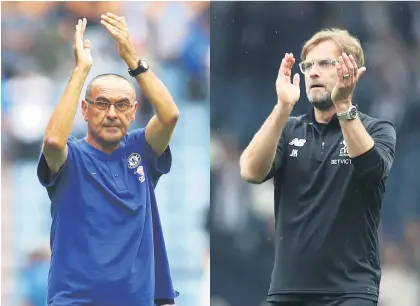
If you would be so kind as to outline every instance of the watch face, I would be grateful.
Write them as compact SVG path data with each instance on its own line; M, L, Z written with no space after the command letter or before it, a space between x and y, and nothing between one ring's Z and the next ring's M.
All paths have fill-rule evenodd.
M352 108L350 112L351 117L354 118L357 116L357 108Z
M147 70L149 67L148 63L144 60L142 60L141 63L142 66Z

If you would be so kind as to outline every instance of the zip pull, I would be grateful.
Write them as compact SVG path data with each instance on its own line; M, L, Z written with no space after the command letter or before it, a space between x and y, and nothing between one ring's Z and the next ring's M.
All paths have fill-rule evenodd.
M322 142L322 150L324 150L325 142Z

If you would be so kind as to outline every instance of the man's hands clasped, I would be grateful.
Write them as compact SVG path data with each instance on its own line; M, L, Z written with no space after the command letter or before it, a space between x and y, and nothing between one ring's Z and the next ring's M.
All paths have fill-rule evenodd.
M138 58L124 17L120 17L110 13L101 15L101 23L116 40L117 42L117 46L120 57L124 60L129 67L133 69L137 68L139 58ZM78 19L78 25L77 23L74 39L74 55L75 53L76 66L85 70L90 70L92 63L92 59L90 49L90 44L89 40L84 40L84 35L87 24L86 18Z

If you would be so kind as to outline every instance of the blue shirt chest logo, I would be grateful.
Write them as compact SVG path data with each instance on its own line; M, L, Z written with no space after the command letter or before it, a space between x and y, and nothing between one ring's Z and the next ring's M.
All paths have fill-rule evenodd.
M138 166L135 173L136 174L138 175L138 180L142 183L144 182L145 178L143 166Z
M144 169L142 165L140 165L142 160L141 156L137 153L132 153L128 158L127 164L130 169L135 169L134 173L138 178L138 179L142 184L145 180L145 176Z
M132 153L128 158L128 167L131 169L135 168L140 165L141 161L141 156L137 153Z

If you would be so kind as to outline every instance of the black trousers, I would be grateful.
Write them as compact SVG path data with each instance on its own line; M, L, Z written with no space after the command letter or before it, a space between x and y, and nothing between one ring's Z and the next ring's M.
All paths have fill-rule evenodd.
M377 302L371 301L366 299L358 298L337 298L336 300L332 300L310 299L306 299L302 301L296 302L269 302L269 305L276 306L377 306Z

